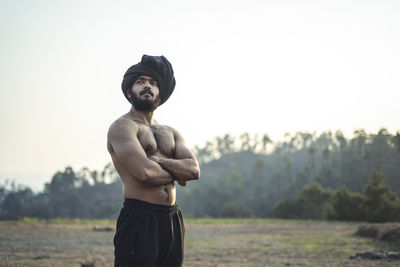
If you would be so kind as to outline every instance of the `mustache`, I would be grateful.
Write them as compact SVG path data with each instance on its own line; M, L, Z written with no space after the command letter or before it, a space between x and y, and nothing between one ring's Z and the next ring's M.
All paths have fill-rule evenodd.
M144 90L140 92L140 96L141 96L147 93L154 97L154 96L153 92L149 89L144 89Z

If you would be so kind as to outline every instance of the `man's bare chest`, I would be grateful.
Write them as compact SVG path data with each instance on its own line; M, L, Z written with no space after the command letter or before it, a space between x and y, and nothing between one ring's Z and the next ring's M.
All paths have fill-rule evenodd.
M151 125L150 127L145 125L141 125L139 129L138 135L138 139L145 152L149 156L157 154L161 154L166 157L171 158L175 155L175 143L173 130L169 127L161 125Z

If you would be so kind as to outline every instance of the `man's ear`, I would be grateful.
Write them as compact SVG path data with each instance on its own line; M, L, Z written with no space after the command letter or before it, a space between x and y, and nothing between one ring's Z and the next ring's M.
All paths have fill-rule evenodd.
M132 90L130 87L128 90L127 88L126 95L129 97L127 98L131 98L131 94Z

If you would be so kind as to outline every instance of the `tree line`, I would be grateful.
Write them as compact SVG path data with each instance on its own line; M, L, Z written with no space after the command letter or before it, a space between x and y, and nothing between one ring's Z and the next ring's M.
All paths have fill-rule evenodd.
M295 196L279 201L273 211L274 216L279 218L294 219L321 219L351 221L386 222L393 222L400 221L400 201L385 183L383 174L376 171L374 171L371 178L366 185L364 189L364 194L349 191L345 185L334 191L323 188L320 184L316 183L303 187Z
M298 132L291 134L286 134L284 140L274 142L268 135L252 135L245 133L237 137L228 134L214 138L201 147L197 145L194 149L200 163L201 177L198 181L189 182L187 186L177 188L177 201L184 214L190 217L269 217L278 216L277 207L286 199L296 202L295 198L310 186L320 186L322 196L331 199L335 195L348 193L355 202L357 198L352 195L358 193L363 197L361 201L367 201L364 189L375 169L384 176L387 186L395 197L400 194L400 131L393 135L384 128L375 133L368 133L362 129L357 129L349 139L341 131L317 133ZM0 218L7 219L25 216L44 218L66 217L95 218L116 218L122 203L122 184L112 164L108 164L102 171L92 171L85 168L76 172L69 166L63 171L57 172L45 186L42 192L34 193L27 187L9 188L0 185ZM320 211L318 216L312 218L334 218L337 211L334 207L343 205L330 201L330 213L326 213L329 207L317 207ZM325 196L324 189L331 193Z
M199 217L205 216L216 217L232 217L239 216L270 217L274 216L273 210L279 201L294 196L305 186L316 183L327 189L335 190L345 185L352 192L362 192L375 169L384 175L388 186L395 194L400 195L400 131L393 135L383 128L376 133L368 133L362 129L355 130L352 137L348 138L340 131L332 132L324 132L320 134L303 132L297 132L293 134L286 134L284 140L273 142L268 135L250 135L246 133L238 137L234 137L227 134L208 142L202 147L194 148L201 164L201 179L197 182L189 183L187 188L179 188L178 200L188 216Z
M3 185L0 190L0 219L13 219L21 217L32 217L48 219L61 217L64 218L116 218L121 207L122 200L122 184L112 164L107 164L101 172L97 171L91 171L85 167L78 171L74 171L72 167L66 167L64 171L59 171L54 174L50 182L45 184L43 191L35 194L29 187L12 185L10 189Z

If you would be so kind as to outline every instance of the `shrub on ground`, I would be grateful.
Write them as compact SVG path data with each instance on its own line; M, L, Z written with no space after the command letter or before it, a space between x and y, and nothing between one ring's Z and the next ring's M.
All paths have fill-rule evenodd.
M294 197L285 199L279 202L275 207L273 211L274 216L278 218L293 219L324 219L324 206L331 196L332 192L330 190L324 189L319 183L315 183L310 185L303 187L299 194Z
M253 215L250 209L246 206L240 203L228 203L223 206L221 214L222 212L222 217L229 218L246 218L253 217Z
M360 221L364 221L364 206L365 200L363 196L359 193L354 193L349 191L345 185L334 192L329 202L326 206L325 209L326 218L330 220Z

